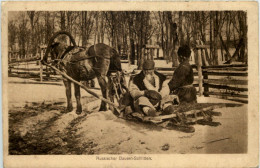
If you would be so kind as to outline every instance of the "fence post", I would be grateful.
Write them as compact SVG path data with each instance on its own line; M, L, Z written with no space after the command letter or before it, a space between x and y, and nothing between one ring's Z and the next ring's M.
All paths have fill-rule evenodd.
M41 60L39 64L40 66L40 82L44 81L43 80L43 66L41 62ZM43 57L43 49L41 46L41 55L40 56L42 61Z
M205 97L209 97L209 87L207 83L203 83L203 87L204 89L203 94ZM202 73L203 75L203 79L208 79L208 74L206 73ZM202 67L202 69L203 69L203 68Z
M203 84L202 81L203 83L202 74L202 59L200 53L199 55L197 51L198 64L197 65L198 70L199 84L199 96L202 96L203 92ZM196 50L198 50L197 47Z

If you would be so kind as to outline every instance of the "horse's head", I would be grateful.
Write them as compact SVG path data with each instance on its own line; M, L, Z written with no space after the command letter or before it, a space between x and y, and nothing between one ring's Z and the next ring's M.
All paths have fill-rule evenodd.
M53 60L57 59L61 59L61 58L67 50L67 46L64 44L58 42L54 42L55 38L56 38L60 35L67 35L70 39L71 43L72 42L74 48L76 45L76 43L74 39L69 32L64 31L60 31L58 32L57 32L51 37L47 46L45 54L42 61L44 62L42 63L47 63L49 52L51 56L52 61Z
M57 42L53 43L50 47L50 51L51 59L54 60L61 59L61 58L67 49L68 47L64 44Z

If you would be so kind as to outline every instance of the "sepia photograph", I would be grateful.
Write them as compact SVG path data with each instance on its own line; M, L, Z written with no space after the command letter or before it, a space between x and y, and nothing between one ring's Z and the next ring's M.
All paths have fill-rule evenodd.
M258 112L259 108L258 81L258 10L256 2L221 2L217 3L209 2L172 2L168 3L158 2L52 2L9 2L2 5L2 40L2 63L4 146L4 160L7 167L113 167L131 165L135 167L150 167L152 162L153 167L202 167L223 167L223 163L219 164L222 160L227 160L226 166L246 167L250 165L258 166ZM75 163L81 157L92 160L91 163L82 161ZM239 165L242 160L236 161L240 156L247 161ZM55 157L64 159L64 163L60 163ZM195 164L198 160L202 163ZM29 157L32 163L28 163ZM227 158L238 158L233 160Z

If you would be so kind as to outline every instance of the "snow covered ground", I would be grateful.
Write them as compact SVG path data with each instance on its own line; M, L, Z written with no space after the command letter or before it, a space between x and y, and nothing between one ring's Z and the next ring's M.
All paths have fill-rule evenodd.
M65 88L61 85L31 84L32 80L8 77L8 99L10 130L15 130L11 135L11 144L19 144L12 147L12 152L18 154L24 153L61 154L121 154L125 153L130 154L154 154L160 153L162 154L173 153L247 153L247 105L243 104L240 106L219 108L214 110L222 113L222 116L216 117L213 120L220 122L221 126L215 127L196 125L194 126L196 131L193 133L185 133L174 130L168 130L145 124L127 121L114 116L111 111L97 112L97 106L101 103L83 90L81 91L82 95L83 114L77 116L74 111L70 113L62 113L66 106ZM198 97L198 103L237 103L211 97ZM24 140L17 143L17 141L12 142L12 140L17 140L17 136ZM75 108L75 98L72 95ZM23 145L23 141L26 141L27 145ZM100 94L99 90L94 91ZM164 146L168 146L166 151ZM33 148L36 144L37 148ZM44 102L44 107L41 103Z

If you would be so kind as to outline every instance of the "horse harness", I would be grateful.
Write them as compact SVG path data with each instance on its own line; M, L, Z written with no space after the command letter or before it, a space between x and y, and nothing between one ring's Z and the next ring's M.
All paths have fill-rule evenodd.
M87 51L86 48L82 47L79 47L75 46L74 48L66 50L61 54L60 58L54 59L53 61L55 66L56 66L60 69L66 70L63 67L65 66L65 62L71 64L76 64L81 61L88 59L90 59L94 58L97 63L97 57L105 59L111 59L108 57L103 57L97 54L95 45L94 48L94 52L96 53L92 56L88 56L90 55L84 53L83 56L79 56L78 58L74 58L74 60L71 59L73 56L80 55L81 52L85 51L85 52ZM71 56L70 61L69 61L65 59L69 56ZM92 68L94 68L93 66Z

